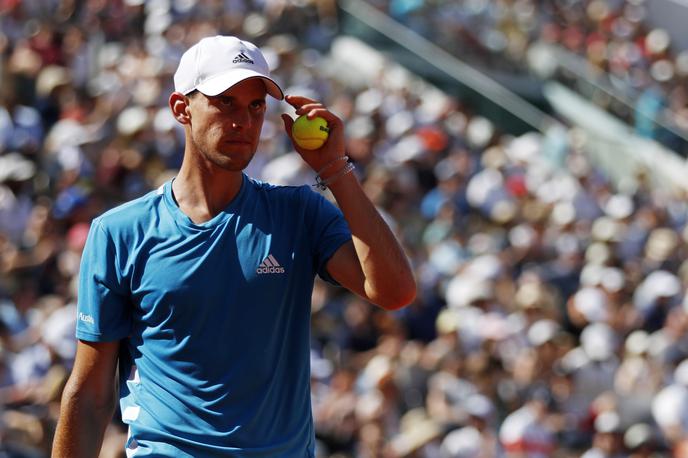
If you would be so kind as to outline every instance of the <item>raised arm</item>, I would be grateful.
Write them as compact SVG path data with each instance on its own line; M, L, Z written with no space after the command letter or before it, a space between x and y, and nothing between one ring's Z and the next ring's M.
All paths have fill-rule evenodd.
M328 164L326 177L336 178L328 186L335 198L351 230L353 241L340 247L327 263L327 271L343 286L371 302L386 309L393 310L407 305L415 299L416 285L408 260L396 238L367 196L353 173L343 173L346 162L337 160L344 154L345 146L342 121L321 104L305 97L287 96L286 101L295 107L297 115L320 116L327 121L330 129L329 138L323 147L315 151L303 150L295 145L296 149L306 162L317 172ZM286 131L290 137L293 120L287 115L283 115Z
M96 343L79 341L73 370L63 392L60 415L53 444L52 458L90 458L98 456L106 428L113 416L116 401L115 380L119 342L104 342Z

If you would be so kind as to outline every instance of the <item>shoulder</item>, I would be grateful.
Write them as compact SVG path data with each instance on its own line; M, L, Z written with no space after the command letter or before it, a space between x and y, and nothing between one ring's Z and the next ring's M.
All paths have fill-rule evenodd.
M108 210L93 220L93 225L98 226L109 232L117 232L139 226L144 224L152 218L161 202L163 198L162 187L130 201L122 204Z
M247 182L250 190L249 192L265 196L274 199L289 201L306 201L314 198L318 198L319 196L316 192L312 191L308 185L294 186L282 185L278 185L258 180L254 178L248 178Z
M276 185L252 179L248 181L250 187L243 204L248 207L250 212L263 214L263 213L282 218L286 221L299 221L307 225L310 224L328 222L335 218L341 217L341 212L333 203L307 185L295 186L288 186Z

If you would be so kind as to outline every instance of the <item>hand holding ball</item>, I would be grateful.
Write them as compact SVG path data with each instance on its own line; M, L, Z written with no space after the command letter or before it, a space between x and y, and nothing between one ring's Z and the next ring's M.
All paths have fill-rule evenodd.
M292 126L292 137L295 143L301 148L307 150L315 150L321 148L327 140L329 133L329 129L326 120L320 117L309 119L305 115L297 118Z

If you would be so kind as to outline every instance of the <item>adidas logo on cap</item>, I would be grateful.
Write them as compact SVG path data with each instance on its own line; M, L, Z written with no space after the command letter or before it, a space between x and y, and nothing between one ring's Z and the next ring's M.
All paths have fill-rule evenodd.
M245 63L254 64L254 61L247 56L247 55L242 52L236 56L233 60L232 63Z

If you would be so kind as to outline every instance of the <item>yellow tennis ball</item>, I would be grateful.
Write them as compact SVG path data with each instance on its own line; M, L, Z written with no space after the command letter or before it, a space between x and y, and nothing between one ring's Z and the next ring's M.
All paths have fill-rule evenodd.
M312 150L319 149L324 144L328 137L329 133L329 129L326 120L320 117L309 119L305 115L297 118L293 124L292 129L292 136L296 144L300 147L307 150Z

